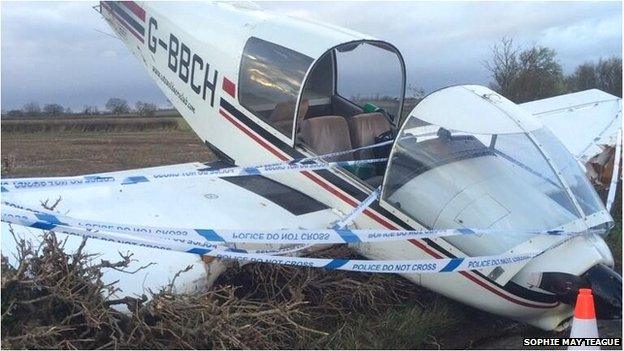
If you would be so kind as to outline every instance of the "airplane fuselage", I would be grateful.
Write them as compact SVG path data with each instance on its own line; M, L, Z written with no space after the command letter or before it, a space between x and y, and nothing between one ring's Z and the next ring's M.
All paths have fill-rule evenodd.
M133 54L139 59L158 86L186 120L198 136L218 154L226 156L238 165L250 165L286 161L314 155L311 151L284 134L243 106L239 99L239 68L246 40L253 35L261 35L268 27L261 27L263 21L274 20L252 10L241 10L225 4L185 9L183 4L102 2L102 14ZM571 307L558 301L553 294L532 290L511 280L523 266L512 267L503 273L490 269L432 275L404 274L407 279L454 299L481 309L530 323L545 329L556 328L571 315ZM344 214L348 213L373 191L372 187L343 169L333 169L276 175L270 177L305 194ZM445 239L425 239L369 245L360 245L356 248L367 257L377 259L423 259L466 256L462 250ZM394 211L374 202L354 223L360 228L401 229L422 229L410 224ZM553 243L552 239L544 238L527 245L539 247ZM573 240L564 246L567 251L572 247L585 245L583 240ZM539 266L541 261L537 258L526 266ZM255 15L261 18L258 22L250 21ZM195 9L204 9L203 13L195 13Z

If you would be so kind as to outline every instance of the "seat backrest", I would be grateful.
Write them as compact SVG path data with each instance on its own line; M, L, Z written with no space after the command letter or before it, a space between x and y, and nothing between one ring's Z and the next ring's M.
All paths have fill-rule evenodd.
M374 112L355 115L348 120L349 126L350 136L353 148L357 148L374 144L376 137L385 132L391 130L391 126L387 119L380 112ZM355 156L359 159L366 159L374 157L374 149L368 149L366 150L357 151Z
M343 116L332 116L330 115L304 119L301 124L301 131L300 138L305 143L315 152L320 155L334 152L350 150L352 148L349 133L348 125ZM331 161L347 160L352 158L352 155L348 154L332 159Z
M287 135L291 135L294 119L295 107L296 101L285 101L277 104L271 114L269 120L277 129L281 131ZM301 101L299 112L299 119L302 119L307 113L309 106L309 101L305 99Z
M285 101L277 104L271 114L269 118L271 122L290 120L290 121L294 120L295 107L296 101ZM299 118L302 119L306 114L309 107L309 101L305 99L301 101L299 112Z

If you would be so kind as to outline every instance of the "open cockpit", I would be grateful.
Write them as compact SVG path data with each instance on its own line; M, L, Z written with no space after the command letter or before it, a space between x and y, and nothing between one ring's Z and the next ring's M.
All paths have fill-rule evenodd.
M284 47L252 37L245 47L241 64L239 97L241 104L279 132L297 147L318 155L360 148L393 139L399 124L402 110L405 82L404 64L398 50L391 45L381 41L358 41L339 45L331 49L315 61L310 57ZM364 164L345 168L359 178L375 186L381 183L385 168L384 164ZM388 157L390 146L363 150L335 157L327 161L362 160Z

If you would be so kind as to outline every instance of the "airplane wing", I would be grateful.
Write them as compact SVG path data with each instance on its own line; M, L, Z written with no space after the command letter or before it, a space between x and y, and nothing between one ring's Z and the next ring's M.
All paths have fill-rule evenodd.
M306 228L325 228L340 217L332 209L294 189L260 176L202 179L198 178L175 182L140 183L129 186L113 186L64 189L49 189L44 191L10 192L3 193L3 201L13 201L34 208L41 208L41 201L49 200L48 204L54 203L58 197L62 199L54 211L71 216L109 222L150 226L168 226L204 228L259 229ZM217 263L205 264L199 255L169 251L164 251L113 242L89 239L85 248L89 252L103 254L99 258L114 261L119 259L119 252L133 252L135 261L131 270L150 262L154 264L132 275L108 269L103 278L107 284L118 279L123 296L142 295L147 288L155 291L168 284L174 274L189 265L193 265L192 270L181 275L176 281L175 288L179 291L190 291L206 286L217 274L209 275L210 270L225 269ZM123 176L133 174L162 173L224 167L219 162L211 164L192 163L127 171L96 174L98 176ZM15 243L11 235L2 235L3 255L14 261ZM67 238L66 248L69 253L80 244L82 238L57 234L62 239ZM41 234L40 230L15 226L16 233L28 238ZM8 233L8 225L2 222L2 232ZM247 245L247 249L261 248ZM275 248L264 244L262 248Z
M558 136L571 153L583 164L587 163L591 158L602 153L606 146L615 147L621 123L621 98L596 89L583 91L525 103L520 105L542 121L554 134Z

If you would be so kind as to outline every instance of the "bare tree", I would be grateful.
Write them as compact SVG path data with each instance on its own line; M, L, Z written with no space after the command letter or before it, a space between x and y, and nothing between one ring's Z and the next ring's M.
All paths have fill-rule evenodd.
M560 64L556 60L556 52L549 48L537 46L521 51L513 45L513 39L505 38L492 48L493 59L484 63L491 73L494 80L491 84L492 88L511 100L518 103L550 97L565 92L564 78Z
M492 60L484 62L485 67L492 73L492 77L495 81L490 84L491 88L497 91L508 98L513 90L513 84L517 77L519 70L519 65L517 59L517 55L518 49L514 47L512 38L503 38L500 43L494 45L491 50L492 52Z
M408 98L410 98L418 100L422 99L425 95L425 90L421 87L416 86L409 83L406 90L410 93L409 94Z
M34 102L30 102L26 104L25 104L22 109L25 115L30 116L35 116L40 114L41 113L41 109L38 103Z
M576 68L574 73L566 78L566 83L568 91L574 92L579 91L590 89L598 87L597 79L596 64L589 62L580 65Z
M573 92L596 88L620 97L622 96L622 59L617 57L613 57L608 59L600 59L598 63L587 62L577 67L574 73L566 78L566 82L568 91Z
M136 105L136 110L139 115L142 116L150 116L148 117L154 116L155 112L157 109L156 105L152 103L146 103L139 101L137 101L135 107Z
M600 60L597 66L597 81L599 89L617 96L622 97L622 58L613 57L605 60Z
M97 106L93 106L85 105L83 109L83 114L88 115L95 115L99 114L98 108Z
M105 106L111 113L119 115L120 114L125 114L130 112L130 109L126 100L118 98L110 98L107 102Z
M64 109L61 105L57 104L46 104L43 109L44 114L50 116L59 116L63 114L64 113Z
M561 94L565 92L564 78L561 66L556 59L556 51L546 47L537 46L520 53L519 58L520 68L520 72L515 85L515 101L519 103L546 98Z

